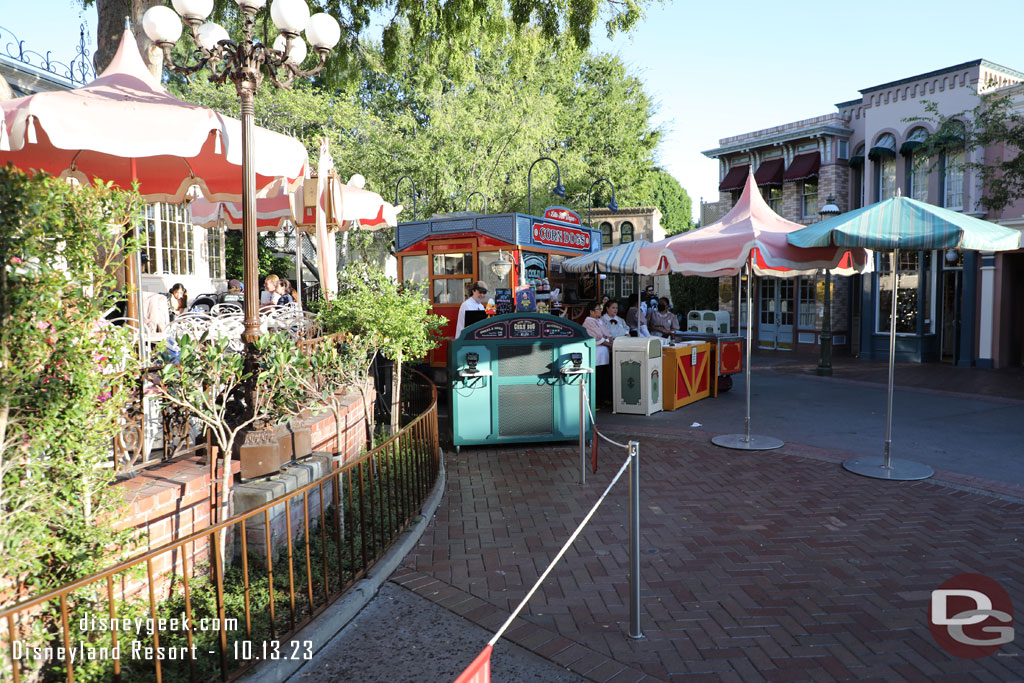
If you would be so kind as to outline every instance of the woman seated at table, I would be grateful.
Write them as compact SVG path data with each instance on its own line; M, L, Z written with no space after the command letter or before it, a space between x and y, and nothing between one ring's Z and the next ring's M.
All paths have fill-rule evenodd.
M629 334L629 329L625 321L617 315L619 306L617 300L609 300L603 306L601 320L613 338Z
M648 315L647 325L651 332L662 336L671 337L672 333L680 330L679 323L677 316L670 309L669 300L665 297L661 297L658 302L658 306L656 310L652 310Z
M602 320L602 305L596 301L589 305L588 316L583 320L583 325L595 342L596 399L598 404L603 404L611 400L611 379L610 350L613 340L613 336Z
M635 337L649 337L651 336L647 326L647 307L645 303L639 301L639 294L631 294L627 301L627 312L625 320L628 327L630 336Z

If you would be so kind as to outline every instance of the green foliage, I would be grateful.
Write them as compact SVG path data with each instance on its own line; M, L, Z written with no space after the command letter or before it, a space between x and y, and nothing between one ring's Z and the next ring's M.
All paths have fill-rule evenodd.
M123 502L119 490L110 485L114 477L112 443L120 431L121 413L138 372L129 328L108 325L101 320L119 297L116 275L135 246L122 239L130 220L138 216L139 196L100 185L75 189L63 180L25 174L8 166L0 168L0 594L6 604L49 590L124 558L134 548L134 530L116 531L112 528ZM47 604L33 620L25 642L34 646L51 637L57 627L56 604Z
M649 203L659 208L662 214L662 224L667 236L679 234L693 228L691 199L686 191L672 175L660 168L650 174L648 181L651 187Z
M969 152L978 149L991 149L997 152L995 160L965 161L963 167L980 174L984 190L978 204L988 211L999 212L1024 196L1024 125L1024 115L1015 108L1011 95L998 92L990 92L980 96L980 101L974 108L949 115L941 115L937 102L924 101L925 116L907 118L906 121L929 121L935 129L915 153L915 158L920 157L920 169L928 172L936 168L944 152L960 148Z
M234 278L242 280L244 262L241 230L227 230L225 236L225 276L230 279ZM257 243L257 265L258 279L261 285L264 278L272 273L280 275L293 269L293 260L275 256L272 250L260 240Z
M649 174L654 170L654 154L661 133L649 124L654 107L641 82L616 56L589 55L567 44L554 51L538 29L518 30L499 14L492 21L502 25L501 30L476 32L472 52L473 69L465 71L450 59L425 69L422 58L430 41L416 42L410 28L400 31L402 53L391 73L367 71L358 85L330 91L300 82L290 91L263 86L256 97L256 118L261 125L299 137L315 162L321 136L339 143L331 145L335 166L344 180L357 171L367 178L367 188L393 201L397 179L409 174L418 189L417 212L419 217L465 209L468 195L478 190L487 196L489 213L526 210L528 169L539 156L551 156L560 164L568 198L560 200L548 191L554 183L554 167L545 161L534 168L532 185L534 210L558 202L585 213L590 184L599 177L611 178L622 206L650 203ZM232 89L198 81L180 91L182 97L237 116L237 98ZM406 181L397 200L407 208L401 218L409 220L412 208L412 186ZM369 240L386 241L387 234L349 235L350 242ZM608 201L606 184L595 188L595 206ZM380 254L380 243L366 249L367 254Z
M675 313L683 315L685 323L685 315L692 310L719 310L719 279L697 276L684 276L672 273L669 278L671 297ZM685 324L680 325L685 329Z
M436 333L444 323L444 319L430 313L431 305L421 289L410 283L399 283L374 266L356 263L342 270L339 276L339 296L323 304L317 315L326 333L347 332L366 339L387 358L399 361L420 358L437 345Z

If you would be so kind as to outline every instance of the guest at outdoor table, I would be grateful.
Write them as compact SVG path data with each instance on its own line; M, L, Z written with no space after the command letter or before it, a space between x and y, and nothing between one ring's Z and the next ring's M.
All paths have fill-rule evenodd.
M265 278L264 285L264 290L261 294L260 302L260 306L275 305L280 295L277 290L280 278L275 274L270 274Z
M583 325L595 342L595 377L596 397L599 404L610 402L611 396L611 376L610 351L613 341L613 336L604 323L602 317L602 305L596 301L589 305L588 317L584 319Z
M227 292L220 295L219 299L219 303L242 303L244 300L243 287L241 281L234 279L230 279Z
M169 301L169 312L170 320L173 321L177 316L187 312L187 289L180 283L176 283L171 288L168 295Z
M617 315L619 306L617 301L610 300L604 304L601 319L613 338L630 334L629 329L625 321Z
M293 289L289 280L283 278L279 280L277 292L279 296L277 303L278 306L283 306L294 302L294 298L292 294Z
M639 301L639 294L632 294L627 301L627 306L626 323L629 329L630 336L635 337L650 337L647 324L646 304Z
M673 332L677 332L680 328L678 319L675 314L671 312L669 300L664 296L659 300L657 310L652 310L648 316L648 328L653 332L665 336L670 337Z

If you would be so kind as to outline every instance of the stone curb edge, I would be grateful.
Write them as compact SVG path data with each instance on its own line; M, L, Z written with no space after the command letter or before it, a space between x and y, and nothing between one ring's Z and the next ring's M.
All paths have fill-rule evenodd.
M437 480L420 513L420 519L412 524L376 564L371 567L367 577L357 582L312 622L290 637L292 641L312 640L314 655L327 646L358 614L373 598L390 575L398 568L405 557L417 544L431 521L444 495L447 477L443 450L439 448L440 470ZM282 683L300 671L309 660L275 660L263 662L242 677L248 683Z
M648 675L639 669L617 661L607 655L589 648L577 641L517 616L502 638L595 683L635 683L642 680L652 683L659 680ZM426 573L409 568L404 568L389 579L394 583L492 633L510 616L508 611Z

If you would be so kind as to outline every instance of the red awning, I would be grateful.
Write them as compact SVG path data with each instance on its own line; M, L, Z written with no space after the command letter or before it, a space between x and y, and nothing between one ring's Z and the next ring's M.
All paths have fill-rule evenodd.
M820 152L813 152L804 154L797 155L784 174L784 182L790 182L797 181L817 176L820 165Z
M729 191L742 189L749 174L749 165L741 165L733 168L728 172L718 187L720 191Z
M755 173L755 181L758 186L766 186L781 185L783 181L784 160L781 158L764 161L760 165Z

